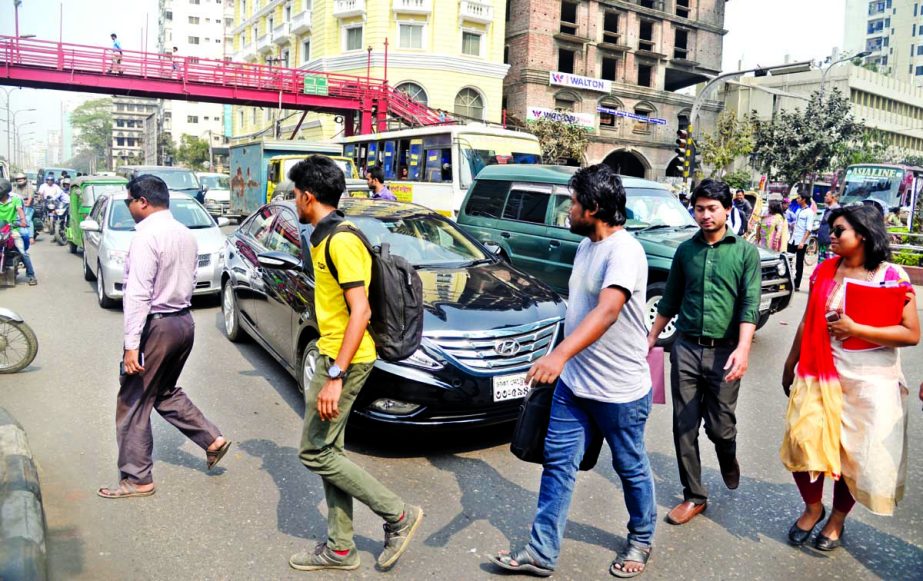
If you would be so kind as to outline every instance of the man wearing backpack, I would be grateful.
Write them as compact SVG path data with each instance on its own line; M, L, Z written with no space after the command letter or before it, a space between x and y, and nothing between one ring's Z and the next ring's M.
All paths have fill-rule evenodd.
M353 538L353 498L360 501L385 520L385 547L377 561L379 568L386 570L393 566L407 548L423 517L422 509L404 502L376 479L346 457L344 448L345 430L351 407L372 370L376 357L376 346L368 330L371 313L368 291L372 276L372 257L365 243L353 232L336 230L346 222L343 213L336 209L345 186L345 178L338 166L328 157L313 155L295 165L287 175L294 185L296 207L300 222L314 225L304 260L310 260L315 280L315 310L320 336L317 342L319 355L314 376L307 379L305 419L299 457L304 465L322 478L328 509L327 540L313 549L293 555L289 561L291 568L308 571L335 569L352 570L359 567L359 557Z

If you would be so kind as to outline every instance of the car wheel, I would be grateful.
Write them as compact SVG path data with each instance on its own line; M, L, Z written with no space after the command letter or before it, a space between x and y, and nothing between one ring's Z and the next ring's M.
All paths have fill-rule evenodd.
M83 258L83 276L86 281L93 281L97 278L93 273L87 261L87 256L86 249L84 249Z
M77 245L72 242L68 242L68 245L70 253L75 254L76 254L78 249Z
M760 315L757 324L756 329L758 330L765 326L769 320L770 316L770 312L766 311Z
M102 267L98 264L97 289L97 295L99 306L105 309L112 308L115 304L115 300L111 298L106 294L104 276Z
M648 329L652 327L657 315L657 306L665 291L666 284L662 282L657 282L649 285L647 289L647 296L646 311L648 318ZM667 323L656 344L666 349L670 347L677 337L676 320L676 316Z
M231 282L227 281L223 286L221 303L225 332L228 339L233 342L240 342L246 337L240 326L239 312L233 287Z
M302 355L298 384L300 391L304 393L316 372L317 364L320 354L317 348L316 340L312 340L306 346Z

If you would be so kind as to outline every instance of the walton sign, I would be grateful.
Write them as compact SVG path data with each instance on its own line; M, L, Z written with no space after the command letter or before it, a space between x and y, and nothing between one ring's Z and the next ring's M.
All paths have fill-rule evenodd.
M607 80L593 78L559 72L549 72L550 77L549 80L550 85L555 85L601 92L610 93L612 86L612 82Z

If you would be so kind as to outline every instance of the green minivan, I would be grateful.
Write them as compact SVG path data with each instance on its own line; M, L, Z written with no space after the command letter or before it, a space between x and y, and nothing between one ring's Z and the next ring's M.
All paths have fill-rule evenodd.
M116 193L123 191L128 182L125 178L114 176L91 175L76 178L71 182L68 227L66 231L69 249L73 253L83 249L83 232L80 227L81 221L85 220L100 194Z
M515 266L536 276L564 295L568 293L568 282L578 246L583 237L570 232L568 215L571 203L568 184L577 167L538 165L493 165L483 168L469 189L457 219L460 226ZM656 307L663 293L674 254L680 243L690 238L699 228L688 211L665 185L623 175L627 197L626 206L628 217L626 228L634 234L645 249L649 267L647 301L650 324L656 314ZM760 249L762 273L762 289L759 327L764 326L771 314L786 308L791 300L792 286L790 262L783 256ZM677 332L672 323L665 328L659 343L666 346L672 343Z

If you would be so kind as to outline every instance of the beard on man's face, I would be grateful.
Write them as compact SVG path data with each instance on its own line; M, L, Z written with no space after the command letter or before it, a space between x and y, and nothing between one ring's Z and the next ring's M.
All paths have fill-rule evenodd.
M580 219L581 220L575 220L571 219L571 222L569 228L570 232L578 235L585 236L592 232L594 230L592 221Z

